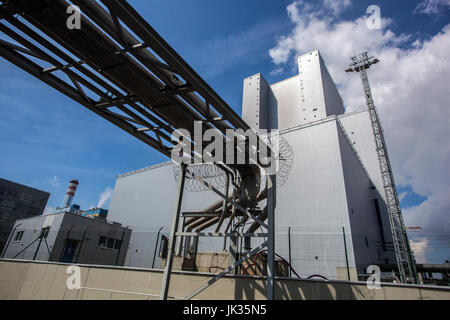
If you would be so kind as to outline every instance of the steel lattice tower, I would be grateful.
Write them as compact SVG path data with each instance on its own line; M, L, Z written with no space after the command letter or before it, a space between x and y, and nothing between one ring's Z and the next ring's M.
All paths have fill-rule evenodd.
M418 283L414 256L409 244L408 238L402 215L401 209L391 167L380 119L375 106L366 70L370 68L370 66L379 62L379 60L368 56L367 51L362 54L352 57L352 63L346 72L359 72L361 77L365 96L370 116L371 124L373 129L381 174L383 183L388 210L389 221L392 232L393 243L401 282L406 283Z

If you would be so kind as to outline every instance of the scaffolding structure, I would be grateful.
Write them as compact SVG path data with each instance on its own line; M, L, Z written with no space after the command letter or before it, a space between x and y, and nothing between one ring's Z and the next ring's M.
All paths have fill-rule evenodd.
M399 275L401 283L418 283L418 279L416 269L414 256L410 246L407 233L403 219L399 200L391 166L381 123L377 110L375 106L368 78L367 71L371 65L377 64L379 60L373 57L369 57L368 52L363 52L362 54L351 57L352 63L346 72L358 72L361 77L364 92L375 139L376 149L378 156L380 170L383 183L387 206L390 226L392 233L392 237L398 268Z

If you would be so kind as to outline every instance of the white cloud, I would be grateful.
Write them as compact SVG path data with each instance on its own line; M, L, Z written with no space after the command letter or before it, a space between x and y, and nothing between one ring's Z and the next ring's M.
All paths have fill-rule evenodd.
M218 36L195 48L196 56L195 61L200 61L198 66L205 77L214 77L240 64L245 64L247 65L259 62L266 57L260 53L266 51L270 44L270 39L288 25L285 21L275 21L272 20L259 23L240 32L229 34L225 36Z
M450 24L427 41L416 41L409 35L395 33L388 28L394 22L390 19L383 19L384 30L368 30L365 16L353 21L344 21L324 15L323 7L312 10L310 5L298 1L288 6L289 18L296 24L291 32L278 38L276 45L269 52L277 69L288 64L295 69L295 56L316 49L320 50L331 74L345 102L348 112L365 106L360 78L355 74L347 74L343 71L350 65L350 58L354 53L366 50L382 61L368 72L377 107L381 117L389 150L397 185L411 187L416 194L428 197L420 206L404 210L406 224L441 229L450 230L450 171L448 167L450 160L450 147L446 142L450 136L450 109L448 105L449 96L448 85L450 81L450 61L447 56L450 51Z
M58 178L55 176L49 180L49 184L53 187L58 187L60 186L60 182Z
M420 3L419 3L415 10L415 12L424 13L424 14L433 15L438 14L444 11L449 9L450 5L450 0L424 0Z
M96 207L103 208L111 198L113 190L109 187L107 187L99 196L99 201Z
M433 249L431 248L430 248L428 239L425 238L417 241L410 240L410 245L411 249L414 253L417 263L427 263L427 252L428 252Z
M405 191L400 194L399 195L399 201L402 202L408 194L408 191Z
M352 4L352 1L350 0L323 0L324 7L327 8L333 12L333 14L337 15L344 11L347 8Z
M275 76L280 74L283 73L284 69L282 67L278 67L280 68L277 68L272 71L271 71L270 75Z

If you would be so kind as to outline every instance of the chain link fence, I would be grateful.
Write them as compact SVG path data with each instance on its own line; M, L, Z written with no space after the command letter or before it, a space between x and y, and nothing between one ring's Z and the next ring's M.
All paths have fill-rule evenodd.
M163 269L168 252L168 227L147 231L134 231L129 228L108 225L104 227L46 228L17 228L10 236L2 254L2 258L36 261L48 261L72 264L103 265L150 269ZM334 280L364 280L370 275L365 272L370 265L384 266L382 281L395 282L395 274L385 267L396 263L392 243L380 241L379 234L352 234L345 228L314 229L297 227L277 228L276 235L276 262L282 266L279 276L306 279L312 278ZM191 249L195 238L178 239L174 251L174 270L194 271L217 274L226 269L230 263L230 253L231 238L199 237L194 254ZM256 272L255 267L261 265L263 254L251 258L235 270L236 274L245 275L263 275L265 271ZM265 238L253 238L249 241L238 237L234 247L238 257L264 242ZM419 259L423 259L422 254L429 244L418 235L412 237L413 248L416 252ZM440 245L435 245L438 250L448 249L448 239ZM195 261L189 265L187 257Z

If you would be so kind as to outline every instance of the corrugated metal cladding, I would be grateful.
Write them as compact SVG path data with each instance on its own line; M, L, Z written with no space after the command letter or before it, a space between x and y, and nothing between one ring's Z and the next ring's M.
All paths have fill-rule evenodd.
M376 149L375 138L371 124L368 109L342 115L339 118L356 150L368 172L379 194L385 199L384 189L379 165L378 156Z
M383 245L390 241L390 232L373 136L367 112L339 116L347 135L336 120L336 116L345 113L342 100L317 49L298 58L299 75L269 86L260 73L244 80L243 117L254 129L280 129L283 136L291 146L295 155L294 165L285 185L277 190L276 225L276 251L287 259L290 229L292 266L303 276L319 273L333 279L347 279L346 249L352 277L364 273L367 266L392 258L392 252L386 251ZM164 226L163 232L168 233L174 207L177 188L171 162L118 176L110 208L110 219L132 226L134 231L127 261L131 266L148 267L155 248L156 233L160 226ZM186 191L182 211L199 211L219 198L211 192L194 193ZM223 251L223 240L202 238L199 247L200 251ZM375 199L379 199L380 213L376 211ZM378 190L373 191L371 179ZM365 173L364 166L368 170L369 176ZM255 246L259 241L253 240Z
M283 135L295 152L294 166L286 184L277 190L276 229L276 247L279 254L287 258L288 254L288 228L291 227L291 237L292 259L294 268L304 276L320 273L331 278L338 278L337 268L346 268L343 227L347 236L347 247L350 267L361 266L366 262L367 256L360 254L361 264L353 252L354 242L352 238L353 230L377 230L373 221L374 207L365 212L364 205L370 206L373 200L369 181L345 136L341 133L334 116L319 122L284 131ZM176 197L176 182L174 178L171 162L117 177L109 214L110 219L132 227L133 231L126 263L138 267L151 267L155 245L156 233L160 226L164 226L163 232L168 233ZM198 211L219 198L211 192L186 192L182 207L183 211ZM221 251L223 247L223 240L202 238L199 246L204 251ZM378 256L376 240L371 240L372 246L363 250L370 251L370 258ZM354 181L358 181L356 185L362 188L361 192L351 191ZM350 218L351 208L354 215L361 216L360 220ZM352 209L348 204L361 203ZM365 224L367 216L371 217Z
M345 113L343 102L337 89L318 50L313 51L298 57L298 75L269 86L261 74L257 74L244 80L243 89L243 119L252 127L256 129L278 129L283 130L314 122L332 115L339 115Z

